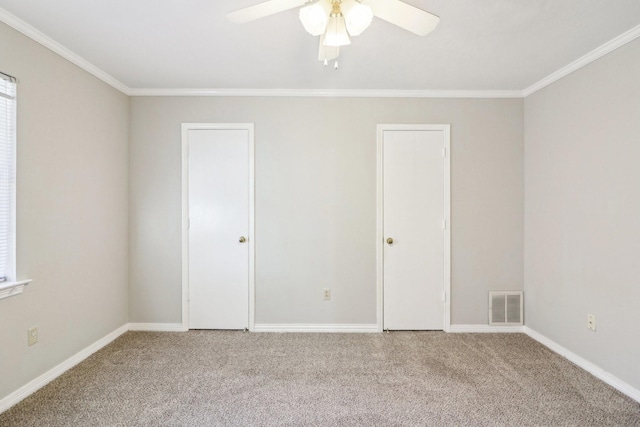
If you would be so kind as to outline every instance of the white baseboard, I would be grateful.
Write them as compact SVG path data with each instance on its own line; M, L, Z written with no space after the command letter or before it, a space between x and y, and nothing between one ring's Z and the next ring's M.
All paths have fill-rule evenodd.
M616 389L626 395L640 403L640 390L636 389L630 385L592 363L574 353L541 334L525 326L523 332L533 339L537 341L570 361Z
M341 333L366 333L379 332L376 324L255 324L253 331L256 332L318 332Z
M449 331L451 333L522 333L524 327L519 325L513 326L494 326L478 324L471 325L451 325Z
M7 396L0 400L0 413L5 411L22 400L61 375L99 350L104 347L129 330L129 325L125 324L92 344L58 365L41 375Z
M177 332L181 332L186 331L182 323L128 323L128 330L133 331L158 331Z

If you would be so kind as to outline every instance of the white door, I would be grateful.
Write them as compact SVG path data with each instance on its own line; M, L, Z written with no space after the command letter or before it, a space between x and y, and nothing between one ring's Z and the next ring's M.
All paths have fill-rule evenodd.
M250 226L250 146L249 129L189 129L187 134L188 144L188 267L189 329L243 329L249 326L249 252Z
M445 204L448 200L445 162L448 133L444 129L426 130L407 128L396 129L382 129L382 185L383 209L382 216L383 298L383 328L391 330L444 330L445 298L445 268L448 264L445 252L445 232L448 209Z

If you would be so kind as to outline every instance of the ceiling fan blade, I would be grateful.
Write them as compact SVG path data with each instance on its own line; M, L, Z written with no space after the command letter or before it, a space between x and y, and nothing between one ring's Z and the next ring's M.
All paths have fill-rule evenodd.
M410 5L399 0L367 0L366 4L372 8L375 16L420 36L424 36L434 30L438 24L440 19L439 17Z
M339 46L324 46L325 35L323 34L320 38L319 50L318 55L318 61L333 60L339 56Z
M308 0L270 0L250 7L227 13L225 18L234 23L246 23L268 16L307 4Z

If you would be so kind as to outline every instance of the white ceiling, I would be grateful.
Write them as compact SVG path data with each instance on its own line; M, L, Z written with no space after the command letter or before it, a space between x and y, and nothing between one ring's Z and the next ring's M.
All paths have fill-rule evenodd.
M293 10L242 25L226 22L224 13L261 2L254 0L0 0L0 6L130 88L291 89L408 90L523 90L603 44L640 24L640 0L404 0L415 6L440 16L440 24L433 33L420 38L377 18L361 36L352 38L352 44L341 49L339 70L324 66L317 59L318 38L306 33Z

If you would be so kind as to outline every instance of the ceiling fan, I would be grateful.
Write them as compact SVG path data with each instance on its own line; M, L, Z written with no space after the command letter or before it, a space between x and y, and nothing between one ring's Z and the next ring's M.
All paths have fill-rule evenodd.
M336 59L339 55L339 47L350 44L350 36L356 36L362 33L371 23L374 16L420 36L424 36L434 30L438 24L439 17L398 0L269 0L264 2L225 14L228 20L235 23L246 23L281 12L295 8L300 7L299 16L304 27L310 34L320 37L318 60L323 61L326 67L328 60ZM334 68L338 68L336 60Z

